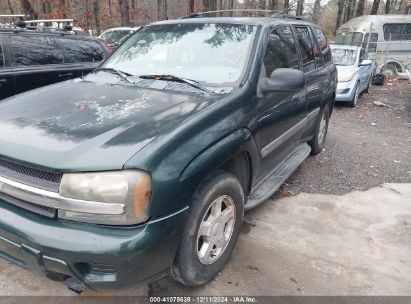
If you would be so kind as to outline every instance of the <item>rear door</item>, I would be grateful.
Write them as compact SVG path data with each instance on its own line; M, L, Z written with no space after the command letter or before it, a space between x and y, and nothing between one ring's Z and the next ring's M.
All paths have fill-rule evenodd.
M10 36L10 48L12 56L12 63L15 77L16 93L20 93L60 81L56 76L56 73L60 65L64 63L64 57L62 53L58 51L51 41L47 39L44 35L25 35L21 33Z
M7 35L0 35L0 100L10 96L14 95L15 89L13 72L10 66L8 56L7 47L6 49L8 39Z
M305 75L306 83L306 108L307 124L311 125L318 116L323 97L323 92L325 89L327 76L327 72L324 66L324 62L317 42L313 37L311 30L308 26L303 26L297 25L295 29L302 61L302 68Z

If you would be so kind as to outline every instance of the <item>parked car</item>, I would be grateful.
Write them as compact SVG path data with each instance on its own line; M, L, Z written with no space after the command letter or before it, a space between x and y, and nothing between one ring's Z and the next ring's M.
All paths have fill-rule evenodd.
M159 22L147 26L130 38L97 69L89 75L25 93L8 99L0 104L0 256L15 264L65 282L71 288L80 291L87 286L98 290L127 285L169 271L176 280L188 286L198 286L212 279L223 269L238 239L245 211L267 200L310 154L319 154L323 149L336 91L336 70L325 35L317 25L276 12L270 17L241 18L211 17L205 12L182 19Z
M112 49L114 50L119 47L122 43L138 30L141 28L137 27L121 27L119 28L115 28L109 29L103 32L99 37L107 42Z
M394 74L406 78L410 78L411 62L411 28L411 15L368 15L354 18L339 28L336 37L336 43L345 45L362 46L370 58L376 62L376 68L377 72L387 74Z
M337 88L336 101L346 103L354 108L357 104L359 95L363 92L368 92L370 86L373 78L374 68L372 60L367 59L367 55L364 49L360 47L343 45L331 45L331 49L334 63L336 65L338 72L338 83Z
M0 29L0 99L43 86L78 77L87 74L100 65L103 59L109 56L109 49L101 39L86 36L80 36L62 33L47 33L40 31L30 31L22 29L7 29Z

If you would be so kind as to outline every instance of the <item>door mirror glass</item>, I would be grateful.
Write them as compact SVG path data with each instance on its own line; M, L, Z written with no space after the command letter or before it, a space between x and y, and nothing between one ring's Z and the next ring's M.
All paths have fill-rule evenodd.
M364 60L360 63L360 66L368 66L372 64L372 60L366 60L368 59Z
M262 80L261 89L263 93L278 92L292 92L300 90L304 88L305 84L305 78L303 72L299 70L288 68L278 68L273 71L270 77Z

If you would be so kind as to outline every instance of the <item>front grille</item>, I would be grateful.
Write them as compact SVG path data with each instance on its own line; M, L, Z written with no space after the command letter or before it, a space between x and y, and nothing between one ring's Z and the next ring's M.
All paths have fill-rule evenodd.
M43 170L40 170L17 164L16 163L0 159L0 176L31 186L50 191L58 192L60 181L61 183L62 174Z
M57 214L57 210L55 208L47 207L39 205L29 202L25 201L15 198L3 193L0 193L0 200L2 200L7 203L11 204L15 206L29 211L35 213L45 216L49 218L55 218Z

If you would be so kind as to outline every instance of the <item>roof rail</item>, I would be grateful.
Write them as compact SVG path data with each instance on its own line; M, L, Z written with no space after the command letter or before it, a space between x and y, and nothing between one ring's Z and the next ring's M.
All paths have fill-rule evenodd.
M270 14L266 17L277 18L287 18L301 20L307 20L307 19L301 16L295 16L287 14L282 11L274 10L268 10L248 9L233 9L229 10L225 10L207 11L203 12L193 13L192 14L180 17L179 19L187 19L200 17L204 15L210 14L223 13L265 13Z

